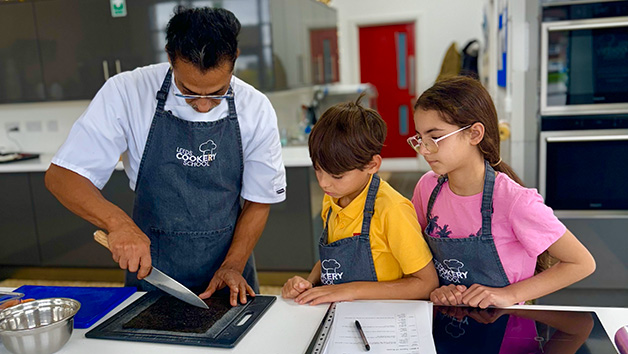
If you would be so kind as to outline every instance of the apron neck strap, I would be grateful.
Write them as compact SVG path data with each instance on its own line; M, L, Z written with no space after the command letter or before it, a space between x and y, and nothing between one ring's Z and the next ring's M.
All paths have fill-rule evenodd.
M438 177L438 181L430 196L428 203L426 217L427 215L427 220L431 220L432 216L431 214L435 200L439 193L443 185L448 179L447 175L446 174Z
M495 172L486 159L485 161L485 173L483 191L482 203L481 207L482 221L482 235L491 235L491 226L493 210L493 194L495 178Z
M363 220L361 234L364 235L369 235L370 229L371 220L373 216L374 212L374 206L377 193L379 188L380 182L380 178L378 174L374 174L371 181L367 195L363 212Z
M492 205L495 176L495 171L485 159L485 173L481 208L482 222L482 228L481 235L491 235L491 226L493 210L493 205ZM439 193L443 185L448 179L447 175L442 175L438 177L438 182L431 194L428 203L426 216L428 221L432 219L432 211L435 200Z
M162 111L164 109L167 96L168 93L170 88L172 76L172 68L169 68L164 80L159 91L157 92L156 97L156 98L158 102L157 109L158 111Z

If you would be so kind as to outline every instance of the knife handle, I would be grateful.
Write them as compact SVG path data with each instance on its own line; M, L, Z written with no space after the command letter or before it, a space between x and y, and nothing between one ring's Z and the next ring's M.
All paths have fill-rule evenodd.
M106 248L109 249L108 238L107 240L107 235L104 231L100 230L96 230L93 235L96 242L97 242Z

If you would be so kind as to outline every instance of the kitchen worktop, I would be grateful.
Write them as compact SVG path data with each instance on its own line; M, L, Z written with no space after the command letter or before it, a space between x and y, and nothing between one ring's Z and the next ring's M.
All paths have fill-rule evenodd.
M35 172L45 172L48 168L54 154L48 153L42 153L38 159L34 159L22 161L0 164L0 173ZM282 148L282 153L285 167L306 167L311 166L311 162L307 146L287 146ZM384 158L382 164L381 171L419 171L419 158ZM122 164L118 163L116 170L123 170Z
M103 353L132 353L136 354L149 353L160 353L169 354L173 352L182 353L230 353L235 354L244 353L295 354L304 353L316 331L327 309L326 305L309 306L305 305L297 305L293 302L278 298L266 313L244 338L232 349L226 349L123 341L92 339L85 338L84 334L143 295L143 293L135 293L89 329L75 329L69 341L58 353L62 354L81 353L99 354ZM511 308L577 311L595 311L611 340L617 330L628 323L628 308L580 307L552 306L539 306L518 305ZM9 354L4 346L0 346L0 354ZM0 288L6 291L14 290L7 288Z

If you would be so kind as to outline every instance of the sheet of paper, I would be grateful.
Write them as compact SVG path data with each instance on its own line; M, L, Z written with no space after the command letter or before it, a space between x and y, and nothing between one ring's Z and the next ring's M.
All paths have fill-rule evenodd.
M436 354L432 333L432 303L423 301L356 301L337 303L332 327L326 344L325 353L342 354L365 353L365 346L355 324L356 319L360 322L368 342L371 348L369 354L387 353Z

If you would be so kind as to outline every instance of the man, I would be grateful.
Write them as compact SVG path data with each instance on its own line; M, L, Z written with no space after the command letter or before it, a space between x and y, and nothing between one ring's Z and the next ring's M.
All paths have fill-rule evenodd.
M238 53L237 38L241 24L228 10L207 8L189 9L178 7L167 27L166 46L169 62L140 68L117 75L108 80L73 127L67 140L54 157L46 176L46 186L67 208L95 225L108 231L108 242L114 259L122 269L127 269L127 284L150 290L145 281L138 281L148 275L152 264L198 293L205 290L200 296L206 298L226 285L230 290L230 304L245 303L247 293L253 295L258 288L252 251L265 225L271 204L285 200L285 175L275 112L266 96L232 75ZM111 175L120 156L136 196L132 220L119 208L103 198L100 191ZM241 207L240 196L245 200Z

